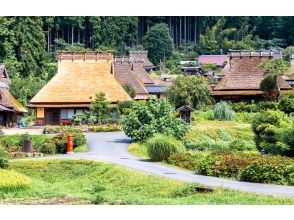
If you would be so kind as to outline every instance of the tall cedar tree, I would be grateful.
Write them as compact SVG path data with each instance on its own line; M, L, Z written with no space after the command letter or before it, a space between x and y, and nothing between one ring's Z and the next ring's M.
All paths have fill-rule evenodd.
M148 31L143 39L143 45L144 49L148 50L149 56L151 61L156 65L160 64L161 59L162 61L168 58L172 55L173 45L173 41L170 35L168 27L166 24L160 23L162 24L157 24L150 28L150 30Z

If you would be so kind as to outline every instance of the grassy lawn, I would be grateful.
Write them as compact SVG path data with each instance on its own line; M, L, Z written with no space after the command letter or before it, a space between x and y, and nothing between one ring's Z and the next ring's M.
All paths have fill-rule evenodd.
M200 140L203 136L207 135L212 138L215 139L221 139L221 133L226 133L232 138L241 138L244 140L249 141L253 140L254 135L252 131L251 126L250 124L240 123L232 121L219 121L215 120L213 121L205 121L193 122L193 124L191 128L191 131L186 135L186 139L191 140Z
M52 160L25 160L11 161L11 165L9 169L25 175L31 179L31 187L26 189L4 190L0 189L0 203L5 204L13 204L17 203L26 204L96 204L294 204L294 199L276 198L269 196L263 196L220 189L213 192L200 193L195 191L195 185L188 184L142 173L114 165L91 161L81 160Z

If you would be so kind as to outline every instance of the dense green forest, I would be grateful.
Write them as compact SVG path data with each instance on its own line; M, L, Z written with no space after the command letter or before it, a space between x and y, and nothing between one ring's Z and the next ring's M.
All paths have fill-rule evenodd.
M126 54L130 48L141 48L147 45L152 49L152 42L144 43L144 39L148 39L145 34L150 32L162 34L167 33L172 41L168 40L165 42L172 42L174 52L179 51L188 51L197 54L218 54L225 53L230 49L257 49L284 48L294 44L294 17L186 17L182 16L174 17L161 16L151 17L144 16L140 17L0 17L0 61L7 65L12 82L11 92L21 101L25 104L55 73L57 68L54 58L58 50L113 49L114 53L119 55ZM158 53L156 61L169 58L166 55L173 56L169 52ZM151 28L160 23L165 23L168 29L156 30Z

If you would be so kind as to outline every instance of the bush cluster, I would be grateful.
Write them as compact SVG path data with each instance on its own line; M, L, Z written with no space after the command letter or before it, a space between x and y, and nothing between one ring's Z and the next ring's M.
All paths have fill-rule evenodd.
M4 169L5 168L9 167L9 162L6 158L2 157L0 157L0 168Z
M186 169L194 171L196 171L197 166L200 155L201 154L189 151L182 151L184 152L174 153L172 154L168 157L167 162L170 164Z
M279 103L279 109L284 112L288 114L290 114L294 112L294 92L290 92L292 93L284 94L282 95L280 100Z
M88 133L95 132L103 132L118 131L122 130L121 125L117 124L112 124L108 123L110 124L100 125L94 125L92 126L84 125L72 127L73 126L47 126L43 129L43 133L46 134L57 134L61 132L71 132L75 133L90 132Z
M254 161L243 170L240 175L240 180L244 181L260 183L267 183L287 185L294 185L294 160L292 159L280 156L264 156Z
M73 136L74 144L73 142L74 148L80 146L85 145L86 143L86 139L83 133L62 132L59 133L59 134L55 135L52 139L53 144L56 146L56 152L61 153L66 153L67 147L67 136L70 134L74 135ZM53 145L51 145L51 144L48 146L50 150Z
M153 137L147 140L146 144L147 148L147 151L149 156L152 161L160 161L167 160L168 158L171 154L181 152L185 150L185 148L181 141L179 141L174 138L173 137L159 134L158 134Z
M241 112L257 113L262 111L271 110L277 110L278 108L278 102L274 102L262 101L260 102L254 103L256 102L240 102L232 103L230 104L232 108L235 112L238 112L243 113Z
M48 137L47 135L28 135L26 138L32 141L33 150L46 154L65 153L66 151L67 140L67 136L70 132L74 137L74 147L78 147L86 144L86 139L84 135L81 131L76 132L72 132L72 131L60 132L56 135L52 137ZM24 137L23 135L11 135L7 136L0 136L0 157L9 157L9 152L21 151Z
M178 138L182 138L187 132L189 127L187 123L180 119L175 117L172 107L166 100L150 99L146 103L138 102L133 104L131 111L128 115L124 116L122 121L123 123L123 129L126 134L134 140L142 140L147 139L151 137L157 133L164 134Z
M226 103L227 102L222 101L218 103L217 103L214 108L213 110L214 114L214 118L218 120L224 120L233 121L235 118L235 113L231 106Z
M283 155L289 150L289 146L283 142L281 135L288 130L285 128L289 127L290 122L287 116L283 113L279 111L268 110L264 112L257 114L252 123L252 128L255 135L255 141L257 149L265 153L275 154L279 155Z

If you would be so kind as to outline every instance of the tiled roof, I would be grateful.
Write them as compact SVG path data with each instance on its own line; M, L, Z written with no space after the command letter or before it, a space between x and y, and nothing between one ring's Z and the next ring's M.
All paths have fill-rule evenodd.
M258 65L263 61L270 58L268 57L232 57L230 61L230 69L224 70L224 76L216 87L214 87L214 90L259 90L261 81L264 79L264 74L263 70ZM277 79L281 89L291 89L287 82L280 77Z
M115 79L112 73L112 60L104 59L98 60L88 59L90 60L78 59L73 60L62 60L58 62L58 73L34 96L30 102L30 104L37 104L48 103L46 104L55 103L69 104L72 103L90 103L91 101L90 96L94 98L97 93L102 92L106 94L106 98L109 102L113 102L129 100L131 99L119 83Z
M165 92L165 88L163 86L157 85L147 85L146 87L147 91L151 94L154 93L152 94L157 93L163 93Z
M228 56L226 55L200 55L198 59L199 59L200 64L208 64L210 63L215 64L219 66L221 66L228 60Z

